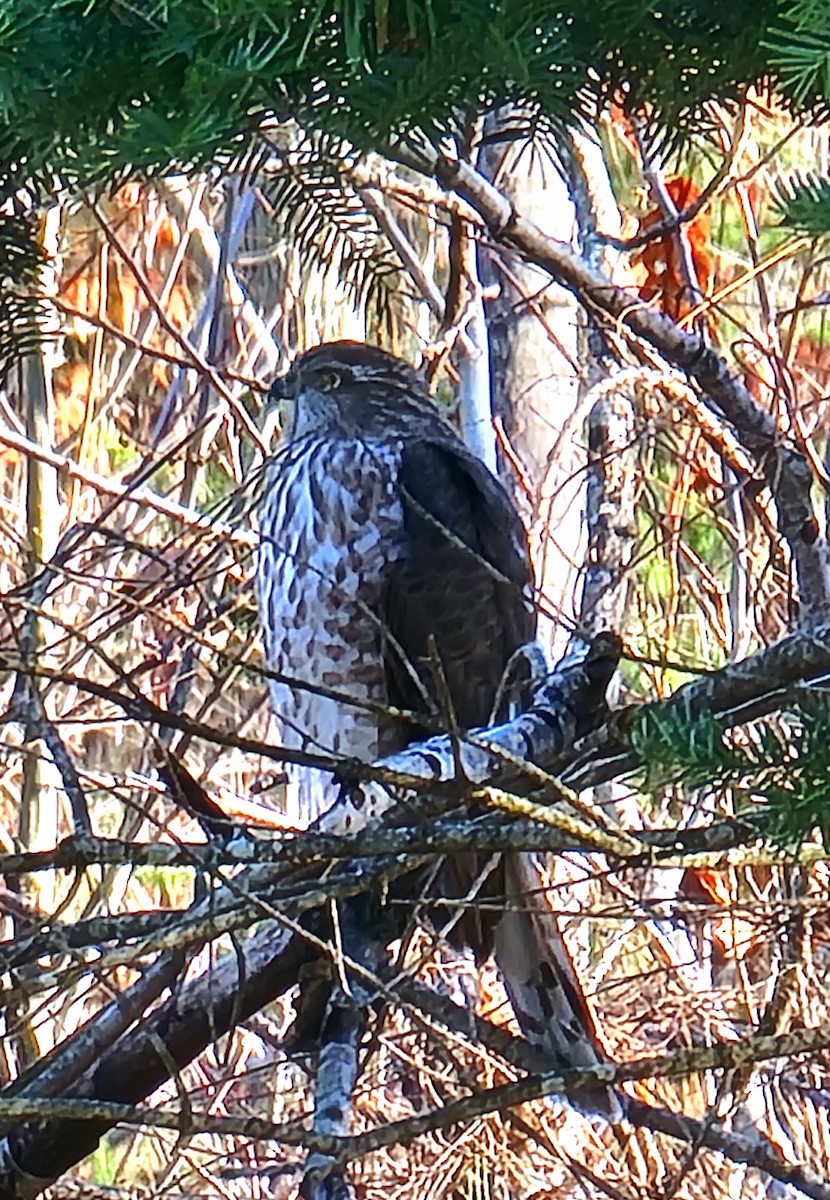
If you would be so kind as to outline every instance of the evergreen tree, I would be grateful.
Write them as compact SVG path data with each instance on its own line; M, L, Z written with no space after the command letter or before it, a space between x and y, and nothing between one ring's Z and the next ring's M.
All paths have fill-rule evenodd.
M823 6L805 1L783 13L776 0L736 0L728 5L670 0L656 8L649 0L589 0L552 6L545 0L421 0L328 0L301 6L290 0L180 0L133 5L67 0L45 6L34 0L7 0L0 10L0 199L4 216L0 240L0 352L8 353L30 327L25 294L31 279L33 233L24 219L52 198L172 169L188 171L220 160L244 160L254 131L268 114L292 115L307 127L346 136L355 146L392 152L402 142L451 134L468 109L511 101L530 106L539 122L573 122L612 100L647 115L653 132L671 140L699 126L704 100L736 98L754 80L774 77L794 106L819 109L828 94L827 18Z

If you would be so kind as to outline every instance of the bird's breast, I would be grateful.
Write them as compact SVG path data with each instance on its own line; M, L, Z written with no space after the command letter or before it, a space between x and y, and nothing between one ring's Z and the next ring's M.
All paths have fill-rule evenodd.
M275 553L282 556L281 568L288 576L316 574L334 590L380 583L388 556L401 553L404 516L397 481L402 447L388 444L311 439L299 446L290 445L274 462L271 486L260 519L262 544L271 544Z
M378 713L359 706L362 700L382 704L386 700L382 628L378 613L387 572L403 552L404 534L402 505L397 482L401 451L400 445L307 438L288 444L274 459L270 484L260 515L260 545L257 579L267 664L283 678L271 681L272 700L283 742L289 746L370 760L380 751Z

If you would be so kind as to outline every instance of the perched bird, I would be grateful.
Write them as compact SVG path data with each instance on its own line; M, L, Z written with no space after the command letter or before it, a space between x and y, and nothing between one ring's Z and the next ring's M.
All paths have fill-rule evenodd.
M523 526L503 486L468 449L432 401L419 374L404 361L369 345L336 341L304 352L273 390L293 408L289 430L274 456L261 512L258 593L272 701L284 746L368 763L423 737L422 729L386 708L404 710L466 729L489 724L505 671L518 650L534 639L536 622L532 598L532 573ZM518 902L506 917L501 937L494 930L499 913L480 920L468 913L456 931L482 959L501 941L505 981L520 1020L525 1012L528 1036L551 1051L563 1067L601 1062L589 1013L551 913L537 919ZM289 768L297 824L309 824L334 801L337 791L334 774L306 767ZM438 883L447 895L463 896L483 864L472 853L451 864ZM509 865L493 874L487 895L517 892L522 875ZM601 671L600 709L608 676Z
M293 408L293 422L275 457L260 520L258 589L268 667L285 678L271 680L271 696L284 746L370 761L419 739L423 732L405 721L384 715L384 705L441 718L435 672L443 673L454 717L462 728L487 725L504 669L516 651L535 637L535 617L531 595L532 578L523 526L501 484L467 448L434 404L417 372L403 360L364 344L341 342L316 347L302 356L275 389ZM310 823L330 803L334 793L326 773L297 767L290 771L298 824Z

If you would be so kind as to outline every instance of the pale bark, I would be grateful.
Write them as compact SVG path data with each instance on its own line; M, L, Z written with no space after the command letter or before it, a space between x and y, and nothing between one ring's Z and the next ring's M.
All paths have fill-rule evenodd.
M544 272L507 247L490 247L481 252L481 278L490 296L486 302L493 414L499 420L515 465L503 453L500 473L527 526L539 595L540 641L554 661L564 649L576 620L575 595L584 546L582 511L586 449L578 427L571 429L579 404L579 345L580 307L575 297ZM509 110L487 125L488 144L480 158L480 169L509 199L511 204L537 221L552 238L571 244L576 234L575 214L567 183L549 148L540 150L509 129L522 115Z
M634 299L629 292L613 284L606 275L588 266L570 247L550 237L469 165L436 154L425 163L448 190L453 190L472 207L497 243L520 253L530 262L543 269L579 296L583 304L600 319L614 323L619 332L639 336L659 351L669 363L686 372L716 409L728 420L745 449L754 456L758 476L763 478L776 502L779 529L792 554L798 586L801 626L808 630L819 625L830 611L830 561L826 539L821 532L811 495L813 476L810 463L795 439L786 435L773 415L761 408L721 356L696 335L679 329L676 324Z

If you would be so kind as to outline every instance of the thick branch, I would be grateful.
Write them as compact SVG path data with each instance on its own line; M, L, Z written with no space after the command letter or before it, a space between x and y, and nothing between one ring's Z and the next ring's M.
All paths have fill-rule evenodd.
M395 855L455 854L474 844L479 851L556 852L599 848L590 836L581 837L557 824L507 815L489 814L475 817L452 815L428 825L374 825L352 834L318 834L308 831L284 841L280 838L253 841L236 839L226 845L137 843L105 838L66 838L54 850L0 855L0 877L29 874L44 870L82 868L89 865L191 867L213 874L222 866L294 865ZM657 829L638 832L637 839L643 853L672 853L671 866L706 855L725 855L728 851L743 847L756 835L751 827L732 820L691 830ZM804 846L798 860L811 864L829 857L822 847ZM793 860L792 851L780 854L771 848L764 852L766 865ZM93 930L93 922L100 922L95 940L100 941L107 922L121 919L109 916L90 918L83 924ZM126 914L140 924L147 919L186 909ZM758 866L760 852L752 851L751 863ZM730 858L730 865L739 865L737 858Z
M169 1078L170 1063L181 1069L215 1040L286 991L296 980L298 969L308 952L299 938L287 936L275 923L270 923L249 941L192 984L177 991L141 1024L119 1039L75 1085L62 1094L66 1098L116 1102L120 1105L132 1105L144 1099ZM0 1144L0 1200L29 1200L94 1149L102 1135L120 1118L100 1109L92 1119L52 1118L47 1115L18 1124ZM8 1102L5 1115L11 1118L15 1104L38 1112L37 1099L23 1097ZM158 1050L159 1041L168 1052L163 1059ZM0 1098L0 1118L5 1113Z

